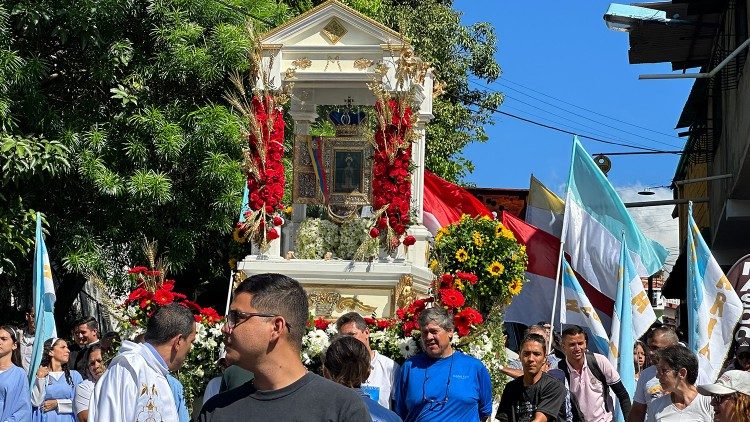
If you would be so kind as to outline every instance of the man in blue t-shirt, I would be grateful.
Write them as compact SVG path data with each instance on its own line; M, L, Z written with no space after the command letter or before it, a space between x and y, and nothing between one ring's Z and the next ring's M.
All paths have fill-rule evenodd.
M415 356L406 361L394 387L394 409L406 422L427 421L464 421L471 422L487 420L492 412L492 388L489 374L482 362L477 359L452 349L451 340L454 330L453 318L441 307L424 309L419 318L423 353Z

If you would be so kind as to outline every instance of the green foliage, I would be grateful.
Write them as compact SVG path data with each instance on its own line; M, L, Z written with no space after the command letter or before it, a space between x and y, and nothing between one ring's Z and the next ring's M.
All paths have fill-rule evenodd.
M241 121L222 100L231 72L248 72L253 41L247 29L249 17L212 0L46 0L5 2L0 8L0 160L2 171L0 206L0 282L19 286L21 306L31 293L23 293L30 277L34 208L44 212L50 224L47 241L58 286L58 313L65 317L66 309L89 273L96 273L111 284L123 285L113 270L142 260L140 245L144 236L158 241L177 281L177 289L198 295L214 282L224 283L227 273L228 241L240 207L243 182ZM261 32L293 15L287 5L270 0L227 0L230 4L259 18L251 24Z

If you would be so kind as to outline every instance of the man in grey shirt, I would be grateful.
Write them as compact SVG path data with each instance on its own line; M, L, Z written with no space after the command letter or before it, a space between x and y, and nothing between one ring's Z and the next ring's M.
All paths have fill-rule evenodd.
M241 283L235 291L225 325L222 330L225 336L226 356L228 364L236 364L254 373L255 379L236 388L213 397L204 405L198 418L200 422L221 421L371 421L370 415L364 402L355 391L307 371L299 358L308 312L307 296L297 281L281 274L260 274L251 277Z

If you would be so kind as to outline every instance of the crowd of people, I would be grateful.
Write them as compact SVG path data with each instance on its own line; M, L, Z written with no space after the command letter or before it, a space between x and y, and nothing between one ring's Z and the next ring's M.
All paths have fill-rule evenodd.
M197 333L192 311L175 303L159 308L149 320L143 338L123 341L113 359L105 366L113 334L99 338L99 327L92 317L75 322L71 345L62 337L44 341L41 365L30 378L34 333L34 311L26 312L27 326L20 330L0 325L0 421L201 421L289 420L302 421L488 421L493 413L492 385L488 371L481 361L453 348L454 318L442 307L427 308L418 317L423 351L399 365L371 348L369 329L363 317L353 311L339 317L335 324L339 334L324 353L322 376L309 372L299 357L309 312L306 293L297 281L280 274L259 274L245 280L236 288L223 329L225 353L219 363L224 372L207 384L201 408L192 415L185 402L181 383L172 375L182 367ZM732 362L716 382L711 383L699 369L697 357L683 345L671 327L652 328L645 341L633 344L637 383L634 397L630 397L616 369L605 356L588 351L587 332L577 325L565 328L557 339L549 323L530 326L520 344L519 358L501 369L511 379L504 388L494 417L501 421L613 421L620 410L627 421L750 421L750 342L741 339Z

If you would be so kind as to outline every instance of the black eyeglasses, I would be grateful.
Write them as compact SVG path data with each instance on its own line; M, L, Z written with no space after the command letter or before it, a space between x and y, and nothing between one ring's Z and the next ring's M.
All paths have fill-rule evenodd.
M249 319L253 317L277 317L282 315L265 313L245 312L237 310L231 310L227 313L226 320L226 324L229 329L233 329L242 323ZM285 324L288 329L291 330L290 324L285 320Z
M429 378L427 369L425 369L425 377L423 383L423 403L429 404L431 409L444 406L448 401L448 397L450 385L452 377L452 369L453 365L455 352L451 355L451 359L448 373L448 377L444 399L440 400L436 399L431 399L426 397L426 383Z

